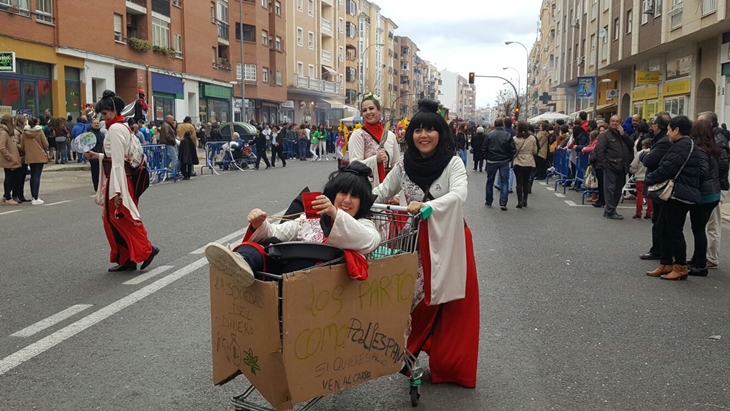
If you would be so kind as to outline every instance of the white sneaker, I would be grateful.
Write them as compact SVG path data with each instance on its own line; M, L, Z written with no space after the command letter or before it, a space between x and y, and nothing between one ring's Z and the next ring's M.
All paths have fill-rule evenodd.
M34 198L31 202L32 205L43 205L44 203L44 201L39 198L35 199Z
M205 253L206 257L211 266L224 273L229 275L246 287L250 286L254 283L255 279L253 272L249 264L245 261L241 255L218 243L210 243L206 246Z

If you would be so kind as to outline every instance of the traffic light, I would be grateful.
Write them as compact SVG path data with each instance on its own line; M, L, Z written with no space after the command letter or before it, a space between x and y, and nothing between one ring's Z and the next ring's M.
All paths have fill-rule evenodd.
M470 72L469 74L469 78L468 80L469 84L474 84L475 74L474 72Z
M514 117L517 119L519 119L519 115L520 109L521 108L517 107L514 110Z

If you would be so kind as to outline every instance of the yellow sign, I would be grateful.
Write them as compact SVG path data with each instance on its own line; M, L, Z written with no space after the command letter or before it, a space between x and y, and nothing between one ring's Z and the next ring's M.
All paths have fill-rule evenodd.
M12 107L10 106L0 106L0 116L5 115L12 115Z
M652 85L660 83L660 71L636 71L636 86L645 85Z
M651 86L646 88L633 90L632 95L632 100L637 101L651 99L656 99L658 95L658 88L655 86Z
M670 83L663 84L663 95L666 96L687 94L691 94L690 79L685 79L687 80L683 80Z

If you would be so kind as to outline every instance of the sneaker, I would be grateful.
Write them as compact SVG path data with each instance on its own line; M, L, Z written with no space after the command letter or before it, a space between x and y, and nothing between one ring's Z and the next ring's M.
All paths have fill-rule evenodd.
M254 283L255 279L253 271L250 266L241 255L230 250L226 247L217 243L210 243L206 246L205 253L206 257L211 266L214 267L220 271L229 275L246 287L250 286Z
M39 198L35 199L34 198L31 202L32 205L43 205L44 203L44 201Z
M716 269L718 268L718 264L708 261L707 260L706 267L708 269Z
M500 206L500 210L502 211L506 211L509 209L505 206Z

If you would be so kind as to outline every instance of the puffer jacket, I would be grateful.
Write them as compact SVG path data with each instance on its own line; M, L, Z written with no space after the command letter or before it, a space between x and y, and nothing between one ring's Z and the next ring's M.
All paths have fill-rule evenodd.
M714 132L716 144L720 147L721 153L720 157L718 160L718 173L721 190L730 190L730 181L728 180L728 176L730 169L730 146L721 128L715 128Z
M675 142L671 148L664 157L656 170L646 174L645 184L651 185L675 178L673 199L691 204L697 204L701 202L700 185L709 173L709 160L707 155L696 143L690 153L692 142L690 138L686 137ZM686 160L686 164L679 175L677 174Z
M701 180L700 187L700 197L701 195L700 203L704 204L719 200L721 187L720 186L718 159L705 153L708 159L708 173L705 179Z

